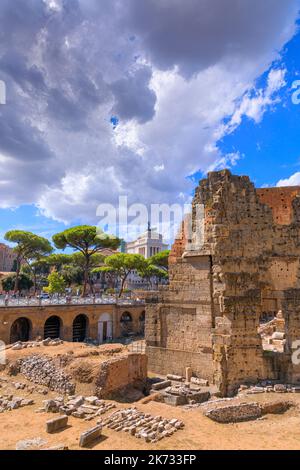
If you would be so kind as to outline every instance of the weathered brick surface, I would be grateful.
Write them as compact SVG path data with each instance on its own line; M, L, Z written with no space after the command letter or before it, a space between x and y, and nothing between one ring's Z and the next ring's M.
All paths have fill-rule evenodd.
M208 379L216 384L223 395L230 394L243 382L255 382L267 378L295 382L300 379L300 366L294 366L291 360L292 342L300 338L300 188L269 188L257 190L247 177L234 176L229 171L212 172L201 182L195 193L192 215L194 228L198 226L199 205L204 205L204 241L196 245L197 237L192 235L193 245L185 237L176 241L171 254L170 285L162 300L147 307L146 322L146 334L149 358L149 368L156 372L182 374L186 366L192 367L194 375ZM275 315L282 310L283 320L280 330L286 337L285 352L279 355L265 354L258 330L262 315ZM199 352L204 357L197 362Z
M120 391L127 386L135 386L142 388L146 385L147 377L147 355L138 353L137 354L131 353L130 354L103 362L100 366L99 372L96 379L95 388L95 392L98 397L103 397L107 398L112 394L114 394Z
M213 380L213 351L206 353L195 353L192 351L188 351L174 350L166 348L148 347L147 349L148 361L151 371L155 371L166 376L171 371L176 371L176 373L183 375L187 366L191 367L194 374L211 381Z
M284 187L280 188L271 188L257 189L257 193L261 202L267 205L272 208L273 215L273 219L277 224L284 225L290 225L293 221L294 214L293 213L293 200L299 196L299 187Z

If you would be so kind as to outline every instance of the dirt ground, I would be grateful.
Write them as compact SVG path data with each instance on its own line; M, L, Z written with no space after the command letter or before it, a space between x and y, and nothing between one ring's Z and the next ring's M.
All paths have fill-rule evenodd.
M62 356L70 356L70 363L64 368L64 372L71 375L76 382L76 394L89 395L94 395L94 381L99 371L99 365L109 359L123 356L128 354L128 348L121 344L109 344L98 347L88 346L82 343L72 343L64 342L63 344L55 346L47 346L31 347L20 350L13 350L10 348L6 349L6 358L9 363L14 363L16 360L35 355L43 355L52 358L56 358ZM19 381L24 382L23 377L19 376Z
M187 411L181 408L176 408L156 402L151 402L147 404L134 403L139 410L166 418L174 418L181 419L185 424L185 428L155 444L149 444L126 433L113 431L107 428L103 428L103 437L90 448L97 450L137 450L141 449L152 450L190 450L225 449L300 449L300 395L294 394L284 394L284 399L291 400L298 405L282 415L269 415L260 420L243 423L222 425L214 422L204 416L199 409L195 409ZM45 430L46 421L57 416L56 414L42 413L35 413L35 410L41 406L43 400L56 397L57 393L50 392L45 396L35 393L29 395L27 391L17 390L11 385L0 390L0 394L11 392L17 396L34 398L34 405L0 414L0 450L14 450L18 441L26 439L41 438L46 441L45 448L64 443L71 450L79 450L79 437L82 432L96 425L97 419L88 422L69 416L69 428L55 434L47 434ZM278 399L278 395L272 393L243 398L243 401L269 401ZM27 383L22 376L8 379ZM129 405L114 402L119 410ZM104 418L112 412L108 411L104 416Z
M170 450L249 449L300 450L300 394L291 393L281 394L269 393L240 397L239 402L253 401L257 402L281 400L288 400L294 402L295 406L282 415L268 415L259 420L242 423L225 425L216 423L204 416L199 408L188 410L179 407L175 408L158 402L151 402L144 404L140 402L131 403L115 402L116 410L134 406L141 411L165 418L176 418L182 420L185 424L184 429L177 432L170 437L164 439L155 444L147 443L128 434L104 428L102 438L94 443L91 448L97 450ZM20 382L33 385L21 375L8 377L5 371L1 371L0 377L8 379L10 383L0 382L0 395L11 393L15 396L34 399L34 405L5 412L0 414L0 450L14 450L18 441L28 439L41 438L47 442L42 448L63 444L71 450L79 450L79 439L81 433L96 425L98 417L89 422L69 416L69 428L55 434L46 434L46 420L55 418L58 414L34 412L43 405L43 400L58 397L58 392L50 392L44 396L36 391L29 394L28 390L16 390L11 382ZM69 353L81 358L89 357L95 358L97 362L126 353L126 349L121 345L110 345L94 350L81 344L69 343L60 346L32 348L17 351L7 350L7 356L10 362L26 355L39 354L45 354L52 356ZM103 416L104 420L114 410L110 410ZM77 394L85 391L77 389Z

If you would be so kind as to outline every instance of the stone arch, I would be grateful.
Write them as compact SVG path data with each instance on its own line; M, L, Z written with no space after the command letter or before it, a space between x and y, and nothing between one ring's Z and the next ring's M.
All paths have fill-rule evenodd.
M120 319L121 333L122 336L126 336L131 333L132 333L133 329L133 321L131 313L127 311L123 312Z
M87 316L83 314L78 314L73 321L73 342L83 342L87 338L89 321Z
M53 339L60 338L61 334L62 326L62 321L60 317L56 316L50 316L46 321L44 325L44 337L45 339L49 338Z
M140 313L139 318L139 333L142 335L146 334L145 333L145 310L144 310Z
M104 313L100 315L98 322L98 340L99 344L101 344L107 341L109 341L113 339L113 324L112 315L109 313Z
M10 332L10 343L14 343L18 341L26 342L30 340L32 330L32 326L31 322L28 318L24 317L21 317L14 321L11 327Z

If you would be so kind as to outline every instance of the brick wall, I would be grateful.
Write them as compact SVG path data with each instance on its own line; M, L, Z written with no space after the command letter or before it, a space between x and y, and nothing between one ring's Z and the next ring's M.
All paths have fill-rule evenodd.
M257 193L261 202L268 205L272 210L274 223L282 225L290 225L293 221L294 216L293 211L293 201L296 197L300 197L300 187L279 187L277 188L269 188L257 189Z
M191 355L205 346L213 349L213 354L208 354L204 365L197 368L197 375L204 376L206 367L213 372L213 380L224 395L232 393L244 381L254 382L264 378L280 378L288 376L292 380L300 379L300 370L291 365L291 338L300 337L300 280L300 188L270 188L257 190L247 176L233 176L228 170L211 173L201 182L196 190L193 205L193 226L197 226L197 204L204 205L204 244L198 247L183 246L183 239L176 241L172 253L169 290L159 304L147 308L146 323L146 335L148 347L153 348L149 357L149 368L172 372L183 369L183 365L188 359L183 351L188 351ZM287 349L281 358L264 355L261 338L258 333L261 314L273 312L281 309L286 320ZM172 360L172 350L177 350L176 361Z
M122 388L127 387L128 385L140 387L146 384L147 374L147 356L144 354L134 354L132 353L125 356L114 359L112 359L101 364L99 373L96 379L96 388L95 393L100 397L107 398L112 394L122 390Z

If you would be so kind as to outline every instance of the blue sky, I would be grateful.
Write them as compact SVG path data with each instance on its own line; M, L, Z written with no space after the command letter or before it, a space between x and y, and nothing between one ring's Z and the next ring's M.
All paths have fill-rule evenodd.
M4 236L6 231L14 229L27 230L50 239L54 233L64 230L66 228L65 224L50 219L41 215L38 210L34 205L23 205L14 209L0 209L1 228L0 235L0 240L4 242Z
M245 117L241 125L233 134L226 137L218 144L224 153L239 152L242 156L233 169L238 174L248 174L256 186L276 186L280 180L287 179L300 170L300 105L295 105L292 101L292 95L295 90L291 90L293 83L300 78L300 34L298 33L287 45L282 55L282 60L274 63L275 67L284 67L286 71L286 84L278 95L280 102L266 112L261 122L257 124L252 120ZM257 80L257 89L265 85L266 73Z
M300 78L299 0L243 0L243 8L238 8L235 0L209 0L164 0L127 0L126 5L108 0L2 0L0 7L0 78L7 86L7 103L0 106L0 242L6 231L15 228L29 230L50 238L52 234L76 223L98 223L96 212L99 204L117 205L119 196L127 196L129 204L180 203L188 202L199 179L209 171L226 167L238 174L247 174L257 186L300 184L300 106L292 103L292 84Z

